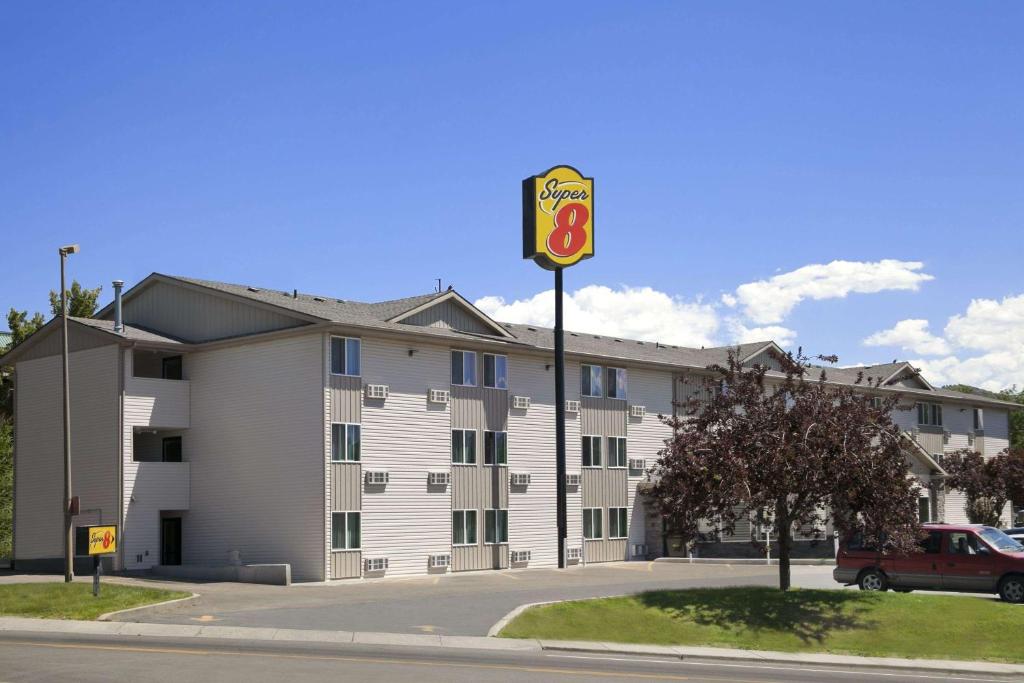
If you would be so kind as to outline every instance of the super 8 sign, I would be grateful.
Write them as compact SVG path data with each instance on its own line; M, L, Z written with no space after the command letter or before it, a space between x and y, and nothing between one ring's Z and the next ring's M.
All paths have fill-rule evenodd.
M543 174L529 177L523 181L523 257L534 260L540 266L550 270L571 266L594 255L594 227L593 178L585 177L572 166L562 165L551 168Z
M88 555L110 554L116 552L116 544L117 526L92 526L88 528Z

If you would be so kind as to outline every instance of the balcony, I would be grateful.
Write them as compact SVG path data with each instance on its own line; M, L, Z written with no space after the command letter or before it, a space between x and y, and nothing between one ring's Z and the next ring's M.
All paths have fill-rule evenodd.
M186 380L159 379L144 377L128 377L126 380L124 406L124 419L126 425L169 429L184 429L190 427L190 382Z
M155 514L163 510L188 510L190 505L190 462L133 462L134 480L131 479L131 472L126 472L126 491L130 492L130 507L151 511Z

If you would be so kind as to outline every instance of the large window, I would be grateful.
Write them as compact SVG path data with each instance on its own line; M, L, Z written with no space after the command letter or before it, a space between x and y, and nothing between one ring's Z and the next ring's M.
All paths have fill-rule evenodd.
M452 462L458 464L474 464L477 462L476 455L476 430L452 430Z
M602 462L601 445L602 437L588 435L582 437L582 465L585 467L602 467Z
M476 353L468 351L451 351L451 381L452 385L468 386L477 386L476 369Z
M338 375L360 376L360 340L355 338L331 337L331 373Z
M627 400L627 374L625 369L608 367L607 370L607 396L610 398Z
M182 436L174 436L172 437L166 437L162 439L162 451L161 458L163 462L182 462Z
M624 507L612 507L608 509L609 531L609 539L627 538L627 509Z
M608 442L608 449L609 453L608 466L612 468L625 468L627 464L626 441L626 437L609 437Z
M483 354L484 378L484 387L502 389L507 389L507 357L503 355Z
M982 408L973 408L973 427L975 431L982 431L984 428L984 417Z
M485 544L503 544L508 542L508 511L504 509L489 509L485 511Z
M360 462L361 442L361 429L359 424L332 423L331 462Z
M941 404L933 403L917 403L918 425L929 426L942 426L943 422L942 417L942 408Z
M581 366L581 395L591 397L603 397L602 384L602 368L599 366L585 364Z
M332 512L332 526L331 530L332 550L352 550L361 548L361 512Z
M507 465L507 432L502 432L484 431L484 438L485 454L484 461L485 465Z
M602 508L583 508L583 534L585 539L592 540L603 538L602 519Z
M477 545L477 510L455 510L452 517L453 521L453 545Z

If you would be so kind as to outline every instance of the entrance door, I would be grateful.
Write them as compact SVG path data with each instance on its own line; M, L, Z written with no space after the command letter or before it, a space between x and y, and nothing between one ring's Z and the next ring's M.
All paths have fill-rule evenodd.
M942 569L942 584L944 588L955 590L988 592L994 590L996 578L994 570L995 559L988 548L972 531L954 531L947 533L947 546Z
M181 545L182 537L180 517L166 517L161 519L161 565L181 565Z

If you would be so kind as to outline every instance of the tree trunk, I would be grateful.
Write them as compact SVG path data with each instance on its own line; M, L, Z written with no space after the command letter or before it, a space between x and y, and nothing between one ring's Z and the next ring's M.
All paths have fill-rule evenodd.
M790 555L792 529L785 501L776 501L776 515L779 549L779 587L781 591L787 591L791 586Z

